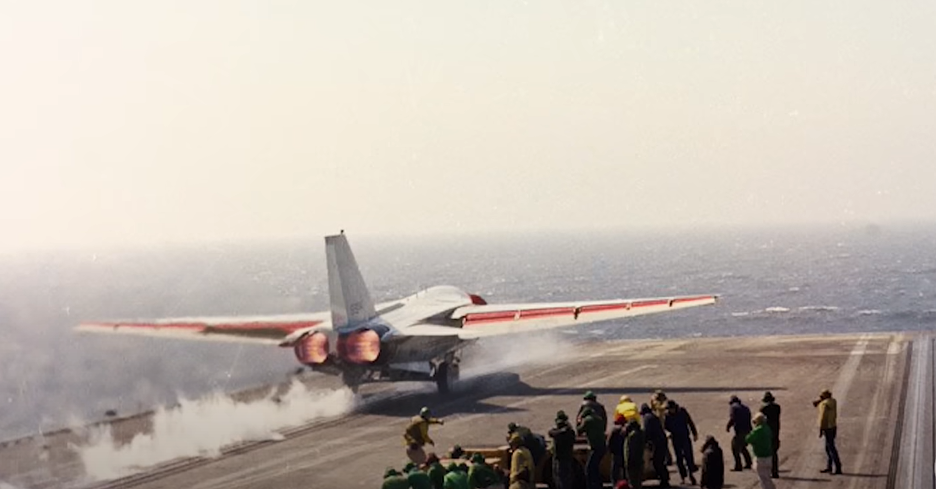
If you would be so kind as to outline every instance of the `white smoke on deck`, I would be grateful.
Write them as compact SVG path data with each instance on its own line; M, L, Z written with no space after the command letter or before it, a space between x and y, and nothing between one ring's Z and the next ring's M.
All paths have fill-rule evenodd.
M346 388L313 392L295 379L285 395L276 397L272 394L260 400L242 403L235 401L225 394L217 393L195 400L182 399L177 407L159 409L153 414L153 432L136 435L130 443L121 445L115 442L109 425L90 429L87 445L75 447L84 465L87 476L94 480L104 480L128 475L149 466L183 457L205 456L210 457L219 455L222 448L237 442L284 439L277 430L299 425L318 418L336 416L350 411L354 403L354 395Z
M554 364L571 359L574 347L571 341L558 332L551 331L538 334L522 334L482 339L465 350L459 375L464 378L489 374L527 365L543 365Z

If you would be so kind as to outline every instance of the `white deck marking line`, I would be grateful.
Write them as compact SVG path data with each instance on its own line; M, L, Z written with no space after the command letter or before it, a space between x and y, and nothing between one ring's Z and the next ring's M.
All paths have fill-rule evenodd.
M897 344L897 351L900 351L899 342L898 338L892 338L888 348L888 353L885 357L885 363L882 375L878 382L870 403L871 409L868 417L864 419L865 425L864 432L862 438L862 447L870 447L872 440L872 435L878 425L877 415L881 394L887 387L895 383L896 365L899 358L894 355L890 354L892 347ZM855 466L856 470L864 470L864 465L866 456L869 450L860 450L856 460ZM852 478L849 487L854 488L862 481L858 478ZM899 440L894 439L893 443L899 443Z

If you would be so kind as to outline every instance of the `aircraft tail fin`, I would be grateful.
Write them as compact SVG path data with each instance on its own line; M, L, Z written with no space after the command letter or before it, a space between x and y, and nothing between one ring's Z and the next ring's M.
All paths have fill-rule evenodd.
M376 316L376 310L347 239L342 230L341 234L326 237L326 252L330 305L333 327L337 329L347 326L362 323Z

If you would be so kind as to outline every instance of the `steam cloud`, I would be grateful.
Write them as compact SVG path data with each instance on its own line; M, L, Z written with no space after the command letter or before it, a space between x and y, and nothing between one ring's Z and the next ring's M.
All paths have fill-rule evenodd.
M550 364L570 359L572 353L571 343L559 333L551 331L538 334L507 336L489 339L483 339L465 351L460 373L463 378L478 376L494 373L526 365L535 365Z
M242 441L279 440L284 438L277 430L299 425L317 418L336 416L350 411L354 404L354 396L348 388L312 392L298 380L294 380L288 391L277 399L272 392L268 397L251 403L240 403L221 393L212 394L197 400L181 400L178 407L157 409L153 417L153 433L138 434L129 444L120 445L115 442L109 426L92 429L86 445L75 447L83 463L86 474L91 480L104 480L128 475L149 466L183 457L206 456L219 456L223 447Z

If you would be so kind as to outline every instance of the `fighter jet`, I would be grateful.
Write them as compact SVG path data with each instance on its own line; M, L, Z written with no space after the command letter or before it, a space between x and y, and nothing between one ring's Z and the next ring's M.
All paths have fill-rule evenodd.
M344 383L355 389L362 383L384 381L435 381L440 393L448 393L458 379L461 353L465 347L482 337L521 333L714 304L719 296L713 294L654 298L540 303L488 304L482 297L451 286L434 286L399 300L376 304L372 300L343 230L341 234L325 237L330 311L317 313L272 316L200 317L83 323L74 328L80 332L119 333L274 345L293 349L296 359L314 371L341 376Z

